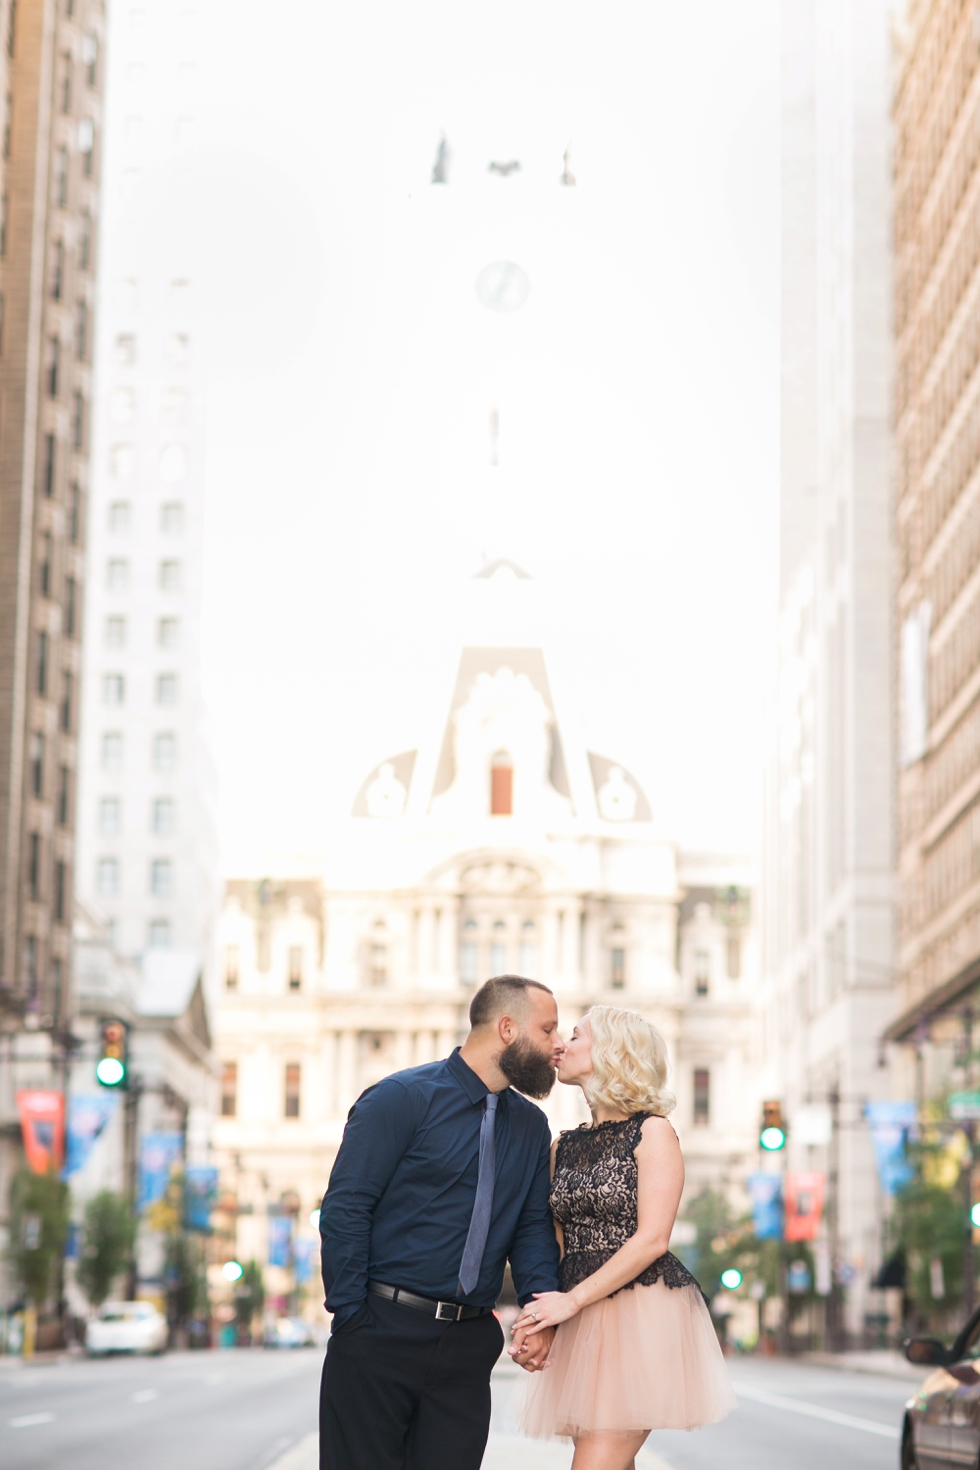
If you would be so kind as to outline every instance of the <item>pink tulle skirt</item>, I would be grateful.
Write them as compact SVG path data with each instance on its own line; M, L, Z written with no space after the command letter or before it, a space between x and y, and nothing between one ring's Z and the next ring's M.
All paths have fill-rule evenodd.
M738 1405L704 1298L694 1285L670 1289L661 1280L652 1286L636 1286L595 1303L559 1326L546 1368L528 1379L520 1426L529 1437L574 1439L585 1433L671 1429L689 1430L721 1419Z

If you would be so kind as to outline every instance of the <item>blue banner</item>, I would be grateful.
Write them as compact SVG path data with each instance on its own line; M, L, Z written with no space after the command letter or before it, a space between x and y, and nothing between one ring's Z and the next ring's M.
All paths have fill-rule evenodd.
M751 1200L755 1233L758 1239L781 1239L783 1234L782 1175L759 1172L748 1176L747 1188Z
M269 1241L268 1264L288 1268L291 1263L291 1248L292 1220L290 1216L277 1215L269 1217Z
M914 1170L907 1156L907 1144L917 1136L917 1105L913 1102L876 1102L865 1103L864 1114L869 1126L881 1188L885 1196L892 1196L913 1179Z
M68 1107L66 1144L66 1158L62 1175L66 1178L82 1169L87 1161L96 1142L118 1109L119 1097L116 1093L105 1092L98 1094L77 1094L69 1096Z
M317 1242L303 1237L296 1239L293 1246L293 1259L296 1285L304 1284L314 1276L314 1264L318 1255Z
M140 1141L139 1193L138 1208L140 1212L163 1198L169 1183L173 1164L181 1159L183 1151L183 1134L176 1132L158 1132L145 1134Z
M203 1231L210 1229L210 1217L216 1205L218 1184L218 1168L209 1166L189 1166L185 1172L185 1222L187 1229Z

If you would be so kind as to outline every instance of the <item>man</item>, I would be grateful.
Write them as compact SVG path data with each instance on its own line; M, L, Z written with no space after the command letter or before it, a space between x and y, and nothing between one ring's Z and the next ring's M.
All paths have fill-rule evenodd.
M548 1207L550 1133L544 1113L520 1094L544 1098L553 1086L560 1045L556 1002L547 987L521 977L503 976L487 981L472 999L469 1038L448 1059L395 1074L365 1091L352 1108L321 1210L322 1261L327 1309L335 1314L321 1383L320 1460L322 1470L479 1470L491 1419L489 1377L504 1341L493 1311L508 1260L521 1306L537 1292L556 1290L559 1253ZM552 1333L542 1333L527 1346L517 1333L512 1349L517 1362L536 1372L548 1356Z

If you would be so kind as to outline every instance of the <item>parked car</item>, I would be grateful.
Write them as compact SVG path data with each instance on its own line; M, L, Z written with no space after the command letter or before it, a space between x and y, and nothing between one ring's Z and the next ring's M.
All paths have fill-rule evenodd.
M168 1338L168 1322L152 1303L142 1301L118 1302L106 1302L94 1318L88 1322L85 1337L86 1350L91 1357L118 1352L145 1354L160 1354L166 1349Z
M266 1331L264 1341L266 1347L283 1348L293 1348L313 1346L317 1343L311 1325L299 1317L284 1317L276 1320Z
M905 1342L905 1357L914 1365L933 1368L915 1395L906 1405L901 1447L901 1470L937 1470L955 1466L976 1468L980 1462L980 1312L974 1312L950 1348L935 1339L920 1337Z

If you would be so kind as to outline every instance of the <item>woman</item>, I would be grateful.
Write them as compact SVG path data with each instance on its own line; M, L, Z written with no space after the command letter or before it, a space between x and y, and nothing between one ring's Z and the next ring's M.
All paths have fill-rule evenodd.
M514 1326L525 1331L527 1344L510 1349L518 1362L533 1349L533 1336L550 1325L559 1327L545 1371L530 1380L522 1418L524 1432L535 1438L568 1437L576 1442L573 1470L632 1470L635 1457L652 1428L690 1429L722 1418L737 1404L702 1292L692 1275L667 1249L683 1186L684 1168L677 1137L665 1117L675 1102L666 1089L666 1046L659 1032L637 1013L608 1006L594 1006L576 1027L558 1062L558 1081L583 1088L594 1122L562 1134L553 1147L551 1206L562 1251L559 1291L537 1294Z

